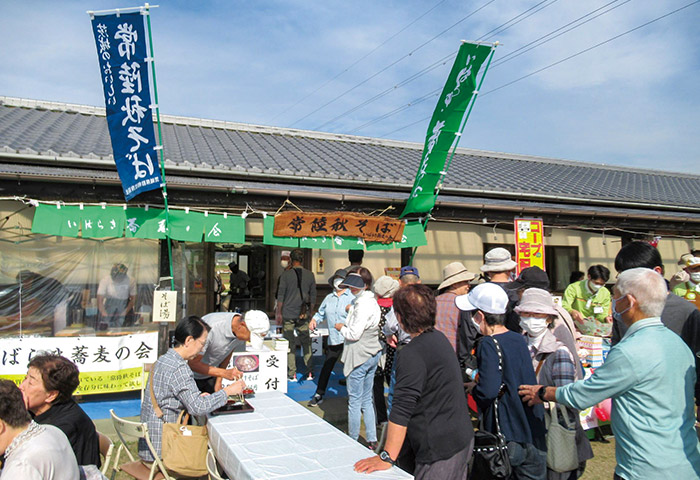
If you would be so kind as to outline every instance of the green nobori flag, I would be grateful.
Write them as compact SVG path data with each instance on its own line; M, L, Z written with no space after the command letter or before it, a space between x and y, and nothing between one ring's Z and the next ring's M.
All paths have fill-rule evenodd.
M80 229L82 213L79 206L65 206L50 204L39 204L35 210L32 226L32 232L57 236L78 237Z
M175 240L181 241L198 243L202 242L205 220L204 214L199 212L192 212L185 210L181 210L169 209L168 213L169 231L170 237Z
M166 239L166 217L164 209L150 208L148 210L140 208L127 208L125 215L126 220L125 237L130 238Z
M225 215L207 213L204 219L205 233L205 242L230 243L236 243L241 244L245 242L245 221L241 216L224 214Z
M427 245L427 240L423 225L419 222L410 222L405 225L401 242L394 242L395 248L419 247Z
M466 111L475 94L477 73L493 49L492 45L483 45L468 43L462 43L456 59L429 124L421 160L411 193L400 219L409 214L430 212L435 203L435 192L437 184L441 177L449 151L458 139L462 122Z
M81 236L84 238L115 238L124 236L124 230L126 221L124 207L119 207L85 206L81 215Z
M263 244L278 246L295 248L299 248L299 239L292 237L278 237L273 235L274 225L274 216L269 215L264 218L264 231Z

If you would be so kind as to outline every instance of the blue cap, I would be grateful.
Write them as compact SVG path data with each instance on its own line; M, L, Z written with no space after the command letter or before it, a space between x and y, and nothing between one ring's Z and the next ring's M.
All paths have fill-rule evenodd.
M403 266L402 268L401 266L400 274L399 278L400 278L406 275L414 275L420 278L419 273L417 268L413 266Z

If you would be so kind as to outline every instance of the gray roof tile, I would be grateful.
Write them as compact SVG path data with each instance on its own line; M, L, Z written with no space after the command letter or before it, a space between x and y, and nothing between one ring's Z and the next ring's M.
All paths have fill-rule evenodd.
M162 116L166 164L188 165L213 170L263 172L273 175L312 177L316 179L345 179L379 183L412 184L421 156L422 145L332 134L174 117ZM566 197L576 203L586 203L590 200L608 200L630 203L654 204L700 208L700 176L649 170L623 168L560 160L459 149L444 180L445 187L451 188L450 194L475 195L486 192L519 193L537 197ZM111 158L111 143L103 111L98 108L0 97L0 152L20 152L49 157Z

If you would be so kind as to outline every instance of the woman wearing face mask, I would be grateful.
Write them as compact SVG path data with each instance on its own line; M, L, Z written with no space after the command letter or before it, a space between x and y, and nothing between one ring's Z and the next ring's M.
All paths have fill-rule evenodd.
M369 289L373 281L372 275L366 268L360 267L357 272L348 274L340 285L349 289L354 298L349 310L345 325L337 322L334 327L344 337L344 348L341 359L344 364L343 371L347 379L348 403L348 422L349 436L355 440L359 438L361 417L364 413L366 437L369 447L374 451L377 441L376 420L373 402L373 383L382 348L379 339L379 324L381 312L373 292Z
M576 327L583 335L610 336L612 327L612 319L610 307L611 303L610 291L604 287L610 276L610 270L602 265L594 265L589 268L587 279L571 284L566 288L562 300L562 307L569 312L575 322Z
M318 381L316 392L308 403L309 407L314 407L322 402L332 370L343 351L344 338L334 326L338 324L346 324L347 308L355 298L347 289L340 286L347 274L346 270L340 269L327 281L333 290L325 297L313 319L318 325L325 320L329 328L328 344L325 353L325 360Z
M557 313L550 294L545 290L537 288L530 288L523 293L520 303L514 309L520 316L520 325L527 339L529 349L538 384L549 386L560 387L575 381L575 369L576 355L567 347L556 339L552 331ZM564 425L573 422L576 426L576 439L579 467L569 472L555 472L548 468L547 473L548 480L575 480L584 469L586 460L592 458L593 454L589 442L578 421L578 411L571 409L566 409L567 419L559 419Z
M148 383L141 408L141 421L147 423L151 440L156 452L161 456L163 423L174 423L182 409L186 409L191 415L200 416L205 415L226 404L229 395L236 395L241 393L245 387L245 382L239 380L212 394L203 394L198 389L188 362L198 356L204 347L210 328L201 318L193 315L181 320L175 330L174 347L170 349L155 362ZM145 441L140 438L138 452L144 462L152 463L154 460ZM159 419L155 412L152 401L152 395L163 414Z

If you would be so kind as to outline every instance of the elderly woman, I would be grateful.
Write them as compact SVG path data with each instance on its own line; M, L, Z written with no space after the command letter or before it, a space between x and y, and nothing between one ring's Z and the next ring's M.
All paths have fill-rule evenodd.
M100 466L99 438L93 422L71 396L80 383L78 367L65 357L53 354L41 354L32 358L28 365L27 374L20 386L26 407L36 423L52 425L59 428L66 436L75 454L78 465L93 465Z
M513 310L520 315L520 325L526 336L538 384L546 386L560 387L575 381L576 371L575 364L577 358L563 342L558 341L552 331L558 313L554 306L551 295L545 290L537 288L531 288L524 291L519 305ZM579 471L583 472L586 460L593 457L591 446L578 420L578 411L571 409L567 409L568 419L559 420L569 424L573 422L576 426L576 441L579 460L579 467L568 472L556 472L548 468L547 473L548 480L576 480Z
M339 286L347 288L355 298L349 308L346 324L336 322L335 327L344 338L344 347L341 360L344 364L343 371L347 380L348 402L348 424L349 436L355 440L359 438L361 417L364 415L366 438L369 448L374 449L377 443L376 420L373 402L373 385L375 373L382 350L379 340L379 324L381 313L374 294L369 288L373 280L371 273L366 268L360 267L356 273L349 273Z
M477 347L478 381L472 392L483 418L484 428L492 433L497 433L496 421L506 440L514 479L544 480L546 476L546 451L544 411L540 405L532 407L523 404L518 395L519 386L536 378L526 342L522 335L509 330L504 326L509 297L500 285L492 283L485 283L477 286L467 294L456 298L456 304L462 310L474 312L472 318L484 336Z
M174 347L170 349L155 362L148 382L147 391L152 391L156 401L163 413L162 419L157 416L152 405L150 394L145 394L141 409L141 421L147 423L151 440L158 455L162 455L162 424L175 422L181 410L186 409L191 415L200 416L205 415L226 404L229 395L240 394L245 386L243 380L236 381L224 388L212 394L203 394L199 391L187 362L200 354L206 342L210 327L198 316L190 316L180 321L175 330ZM139 455L146 463L155 461L144 439L140 439L138 447Z
M396 361L396 381L393 405L390 415L385 449L377 456L361 460L355 464L355 471L368 473L389 468L396 460L406 437L415 455L416 464L414 474L416 479L462 480L467 478L467 468L473 445L473 428L470 422L459 364L449 341L442 332L435 330L436 301L431 289L424 285L414 284L399 289L393 296L394 309L402 328L411 335L411 341L398 354Z

